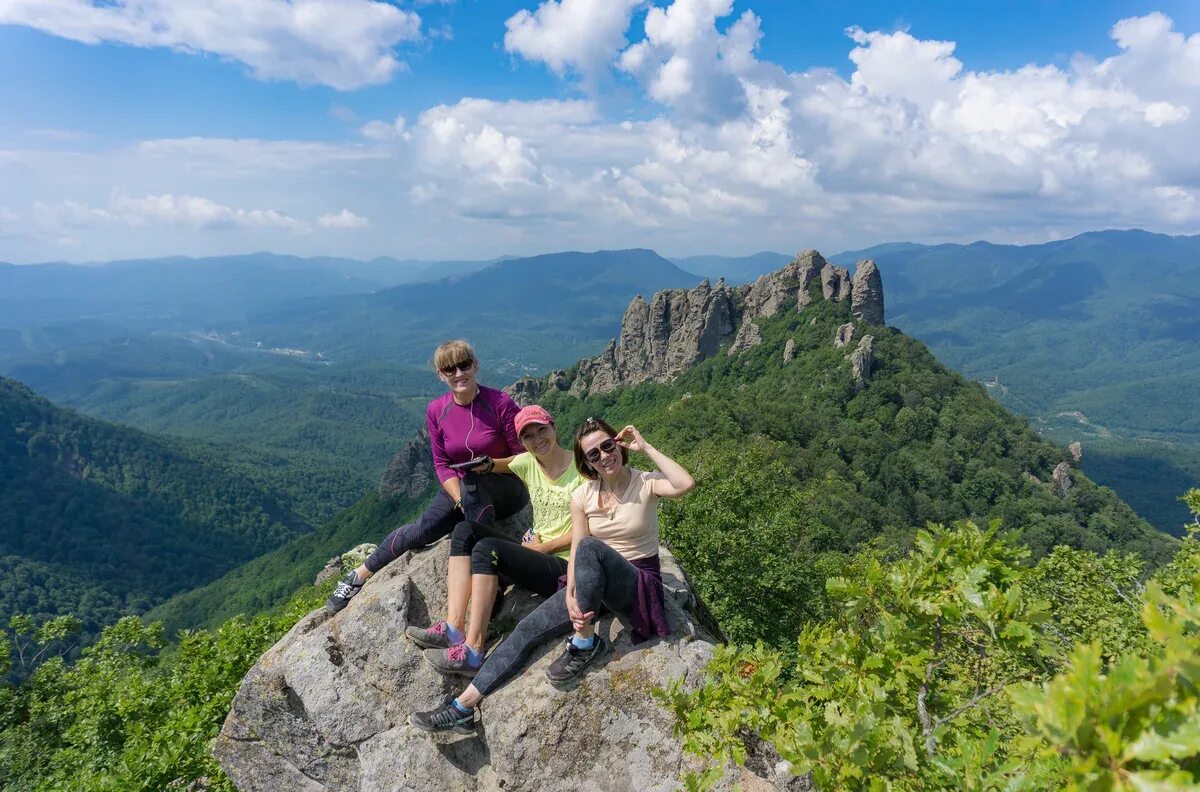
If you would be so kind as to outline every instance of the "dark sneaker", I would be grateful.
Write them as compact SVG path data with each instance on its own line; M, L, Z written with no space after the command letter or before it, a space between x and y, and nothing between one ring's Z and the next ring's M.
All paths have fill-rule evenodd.
M356 570L351 570L340 583L339 582L325 603L326 610L332 614L336 614L346 607L354 596L362 589L363 583L358 580Z
M553 684L562 684L570 682L578 678L589 664L601 656L607 648L607 644L601 636L597 634L591 649L579 649L568 638L566 650L547 669L547 677Z
M469 677L474 677L482 665L482 658L476 661L472 660L470 652L465 642L446 649L426 649L423 654L426 660L440 673L448 675L459 675Z
M424 712L412 712L408 719L410 724L424 731L435 732L448 730L463 734L471 734L475 732L476 711L472 710L470 714L463 715L454 704L452 696L447 696L439 708Z
M409 625L406 629L406 635L415 643L423 649L448 649L456 645L450 640L447 629L448 625L444 620L436 623L428 628L420 628Z

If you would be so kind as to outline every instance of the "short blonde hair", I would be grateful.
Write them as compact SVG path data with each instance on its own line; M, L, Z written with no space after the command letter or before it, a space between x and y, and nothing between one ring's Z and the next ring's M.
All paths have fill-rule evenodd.
M465 339L458 339L445 342L438 346L433 355L433 367L439 371L448 367L478 360L471 345Z

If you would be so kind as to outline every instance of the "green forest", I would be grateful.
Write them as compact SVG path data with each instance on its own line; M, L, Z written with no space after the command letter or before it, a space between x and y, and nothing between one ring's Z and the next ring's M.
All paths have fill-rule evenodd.
M16 381L0 378L0 477L5 483L0 498L0 620L19 613L39 619L74 613L82 622L86 637L124 615L141 613L170 596L206 583L241 563L285 543L311 528L276 496L219 465L189 457L156 438L55 407Z
M718 354L668 384L646 384L581 399L556 391L543 396L565 440L585 416L638 425L650 441L692 469L698 485L685 499L662 506L663 536L730 642L719 649L702 689L660 691L689 747L699 755L744 760L761 738L821 788L1045 789L1047 785L1102 789L1175 788L1194 781L1198 716L1195 588L1200 561L1196 538L1181 541L1152 529L1114 494L1071 466L1069 483L1053 481L1053 470L1071 457L993 401L984 389L941 366L923 345L892 329L874 327L876 364L865 387L855 388L845 352L832 344L836 327L850 319L847 304L819 300L802 313L784 313L760 322L764 343L736 356ZM21 789L161 789L206 775L219 788L230 788L207 752L241 677L263 651L324 594L309 584L328 558L362 541L377 541L420 505L405 500L382 502L372 493L324 526L158 608L148 620L129 617L111 627L74 663L58 658L76 626L68 619L15 619L7 632L24 684L7 686L0 699L0 775ZM716 770L687 778L690 790L708 787ZM784 343L793 340L796 359L784 362Z

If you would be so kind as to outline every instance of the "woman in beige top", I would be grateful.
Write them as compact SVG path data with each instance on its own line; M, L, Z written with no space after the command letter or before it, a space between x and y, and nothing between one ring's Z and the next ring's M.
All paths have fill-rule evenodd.
M576 679L590 663L605 653L605 640L594 632L594 618L602 605L628 619L634 643L671 633L664 612L658 553L657 500L680 497L695 485L692 478L683 467L650 445L632 425L618 433L602 420L588 418L575 434L574 455L580 474L588 480L573 493L571 551L565 586L527 616L485 661L472 683L458 698L448 697L438 709L410 714L409 723L428 731L452 730L465 733L473 731L478 703L517 672L535 647L549 639L575 631L561 656L550 665L546 675L558 685ZM628 451L644 452L661 472L650 473L628 466Z

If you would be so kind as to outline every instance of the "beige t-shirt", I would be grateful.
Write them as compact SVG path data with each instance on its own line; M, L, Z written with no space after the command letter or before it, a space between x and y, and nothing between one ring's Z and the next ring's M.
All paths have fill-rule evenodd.
M661 472L648 472L629 468L632 475L624 492L619 493L616 508L606 509L600 506L600 480L587 481L575 490L571 501L582 508L587 518L590 534L616 550L622 557L631 561L652 556L659 552L659 535L657 519L657 508L659 497L652 492L651 481L666 478Z

